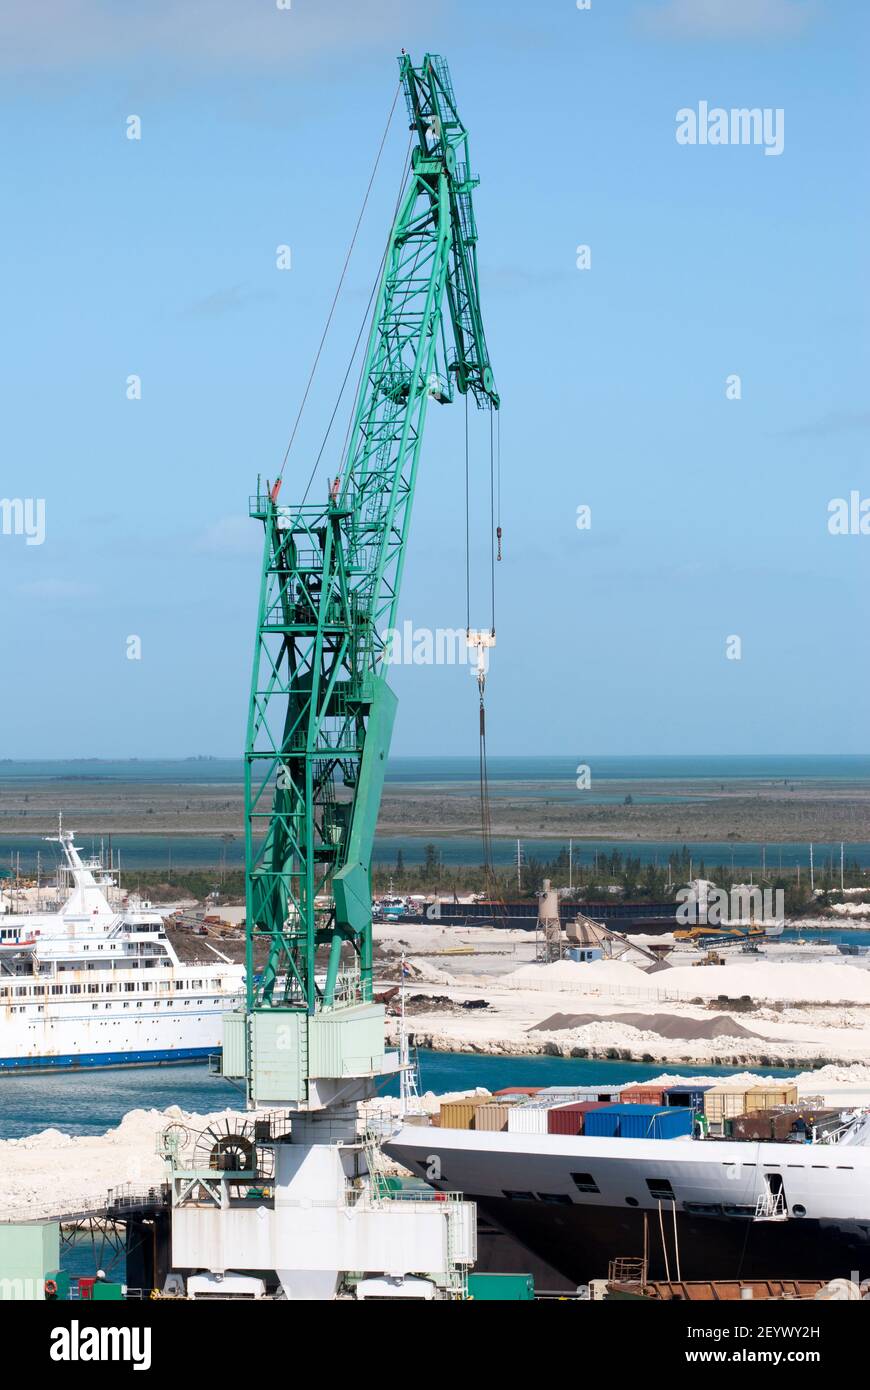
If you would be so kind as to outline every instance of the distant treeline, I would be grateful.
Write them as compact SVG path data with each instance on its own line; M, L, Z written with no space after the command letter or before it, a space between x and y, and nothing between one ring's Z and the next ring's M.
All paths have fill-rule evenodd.
M426 845L424 863L407 865L400 849L393 869L377 866L372 875L374 893L387 892L391 883L396 892L432 892L449 893L489 892L494 881L504 900L529 900L539 891L544 878L561 890L570 887L578 902L605 899L671 902L690 878L707 878L728 892L734 884L746 883L751 875L754 884L784 890L786 911L791 914L826 905L836 899L840 885L839 867L829 863L815 873L814 885L824 896L812 897L807 867L778 869L761 877L757 869L707 865L703 859L695 859L686 847L671 853L663 863L643 863L640 857L617 850L597 856L595 866L572 865L567 846L552 860L528 855L520 866L500 866L489 874L483 866L448 866L441 863L436 844ZM844 887L867 887L870 900L870 885L866 871L855 861L844 862Z
M811 896L808 868L785 868L761 877L758 870L710 864L693 858L686 847L670 855L664 864L643 863L639 857L618 850L598 855L595 866L571 865L567 848L551 860L528 855L520 866L501 866L488 873L483 865L445 865L441 861L436 843L426 845L423 863L407 864L401 849L393 866L376 866L372 874L372 890L377 896L391 889L400 894L437 892L443 895L496 892L505 900L532 900L546 878L558 889L571 888L577 902L598 900L671 901L690 878L706 878L727 891L751 877L755 884L784 890L786 911L791 915L823 907L838 899L840 884L839 866L826 865L815 873L814 885L823 896ZM245 895L244 870L219 867L167 870L132 870L124 874L124 886L162 903L187 896L203 902L210 893L218 892L220 902L242 903ZM843 875L845 887L865 887L870 901L870 878L856 861L846 861Z

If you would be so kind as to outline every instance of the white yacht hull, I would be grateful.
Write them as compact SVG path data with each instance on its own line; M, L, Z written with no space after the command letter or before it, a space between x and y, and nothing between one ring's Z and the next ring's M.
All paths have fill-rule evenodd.
M605 1277L610 1259L641 1257L647 1244L650 1278L714 1279L763 1278L870 1278L870 1150L856 1145L812 1145L714 1141L603 1139L430 1129L408 1126L384 1146L388 1154L439 1189L457 1191L477 1203L482 1214L574 1285ZM768 1190L768 1175L779 1175L787 1214L782 1220L755 1220L757 1201Z

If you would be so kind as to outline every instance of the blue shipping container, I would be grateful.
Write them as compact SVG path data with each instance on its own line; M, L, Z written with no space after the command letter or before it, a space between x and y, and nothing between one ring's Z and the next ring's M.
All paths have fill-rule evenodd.
M604 1104L600 1109L588 1112L584 1119L584 1133L586 1137L617 1137L619 1133L619 1111L617 1106Z
M607 1137L669 1139L691 1135L693 1128L693 1111L684 1105L665 1108L653 1105L606 1105L585 1115L584 1130L586 1137Z
M707 1090L712 1089L711 1085L705 1085L696 1087L676 1086L665 1089L663 1093L664 1103L668 1106L675 1106L688 1107L694 1111L701 1111L704 1107L704 1096Z

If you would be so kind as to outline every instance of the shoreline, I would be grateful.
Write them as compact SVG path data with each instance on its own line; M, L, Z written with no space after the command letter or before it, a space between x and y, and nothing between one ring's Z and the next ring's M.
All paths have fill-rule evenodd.
M828 1066L850 1066L858 1064L859 1058L845 1058L839 1055L823 1056L819 1053L779 1057L768 1051L745 1051L732 1055L720 1054L704 1056L682 1055L665 1049L643 1050L624 1046L619 1048L592 1045L584 1047L548 1040L516 1042L510 1039L480 1041L415 1029L409 1026L408 1034L411 1045L423 1050L453 1055L491 1057L512 1060L547 1058L602 1063L640 1064L658 1066L688 1066L696 1069L705 1066L738 1070L771 1068L784 1072L817 1071ZM393 1045L397 1041L388 1028L388 1039Z

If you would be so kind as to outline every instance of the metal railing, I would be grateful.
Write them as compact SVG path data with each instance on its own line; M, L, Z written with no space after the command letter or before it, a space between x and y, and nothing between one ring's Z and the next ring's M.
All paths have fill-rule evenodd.
M759 1221L786 1220L788 1215L784 1192L780 1191L775 1192L769 1190L757 1198L755 1215L754 1220Z

